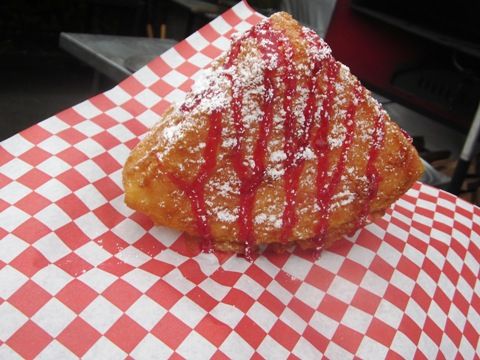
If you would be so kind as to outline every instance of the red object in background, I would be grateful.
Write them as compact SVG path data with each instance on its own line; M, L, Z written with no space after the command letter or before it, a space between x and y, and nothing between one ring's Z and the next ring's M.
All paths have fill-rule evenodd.
M326 37L336 59L350 67L353 73L357 76L371 89L393 100L455 127L465 131L469 128L475 107L449 104L445 101L435 101L418 95L394 85L392 81L399 72L411 70L420 72L425 69L430 70L447 69L444 73L453 73L451 64L453 50L363 14L356 11L352 8L349 0L338 0Z

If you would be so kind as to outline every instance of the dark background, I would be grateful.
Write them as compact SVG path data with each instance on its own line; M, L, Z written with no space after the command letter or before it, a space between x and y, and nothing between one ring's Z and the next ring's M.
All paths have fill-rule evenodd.
M58 48L59 32L73 32L141 36L146 36L146 24L150 19L146 1L138 0L75 0L71 1L57 0L31 1L25 0L1 0L0 8L0 141L64 109L72 106L116 84L103 77L98 88L93 88L93 70ZM173 6L166 0L158 0L155 16L167 23L167 37L179 40L187 36L186 21L187 13L183 9ZM208 20L199 18L195 26L200 26Z

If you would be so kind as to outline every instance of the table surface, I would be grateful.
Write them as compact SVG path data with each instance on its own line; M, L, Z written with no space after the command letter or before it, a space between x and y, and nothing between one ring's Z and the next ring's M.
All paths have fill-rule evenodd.
M122 167L131 149L173 101L178 101L192 85L192 78L228 47L231 34L257 23L261 17L241 3L202 30L157 58L114 88L47 119L0 143L0 320L0 358L94 359L99 358L123 359L128 356L138 359L178 357L233 358L333 358L415 358L479 358L480 321L480 209L446 192L417 183L380 219L357 232L353 237L342 239L316 259L305 253L264 254L251 263L242 258L223 254L205 254L185 244L183 235L171 229L154 226L149 219L124 206L121 178Z
M104 35L76 33L68 33L62 32L60 36L59 46L80 60L86 63L113 80L117 82L123 80L177 43L176 40L139 37Z

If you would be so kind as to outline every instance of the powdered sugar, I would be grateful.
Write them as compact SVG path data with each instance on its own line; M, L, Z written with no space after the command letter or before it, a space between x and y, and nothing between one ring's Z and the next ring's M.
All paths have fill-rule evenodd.
M238 218L238 216L227 209L222 209L218 211L216 211L216 217L222 222L231 223L235 222Z
M284 175L285 171L285 169L281 168L268 168L266 172L268 176L269 177L274 180L278 180L279 179Z
M223 142L222 143L222 147L228 149L230 149L234 147L237 143L236 139L232 137L227 137L229 138L224 138Z
M352 203L355 199L355 194L348 190L343 190L334 195L332 199L333 201L330 209L333 210L337 208L337 207L341 207L346 206Z
M194 113L210 114L214 111L218 111L227 107L231 101L227 91L229 84L228 76L229 71L220 67L214 70L212 68L206 69L204 74L198 78L195 84L193 85L191 93L189 93L182 104L181 108L188 109Z
M270 154L270 161L275 162L280 162L286 159L287 157L284 151L282 150L278 150L273 152Z
M302 27L302 33L309 45L307 48L308 53L310 57L313 61L311 63L313 67L314 61L318 62L323 60L330 56L331 56L331 50L327 43L322 39L312 30L306 27Z
M340 148L342 145L345 139L346 135L346 129L343 125L339 123L335 123L328 137L328 143L330 148L333 149Z
M186 123L182 122L181 123L168 127L163 130L163 135L167 142L168 143L172 143L181 138L182 134L182 128L186 127Z
M303 152L302 154L302 158L306 160L312 160L316 158L315 154L310 147L306 147Z
M254 220L254 223L258 225L259 224L268 224L272 227L278 229L282 228L282 219L272 214L268 215L264 213L261 213L256 216Z

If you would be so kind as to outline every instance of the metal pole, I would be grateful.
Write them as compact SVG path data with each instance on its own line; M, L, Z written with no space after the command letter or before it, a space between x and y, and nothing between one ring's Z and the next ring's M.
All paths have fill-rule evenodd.
M479 103L471 126L466 139L464 143L462 151L459 159L456 166L452 179L448 188L448 191L454 194L458 194L460 190L467 173L470 163L473 158L476 146L477 141L480 134L480 103Z

